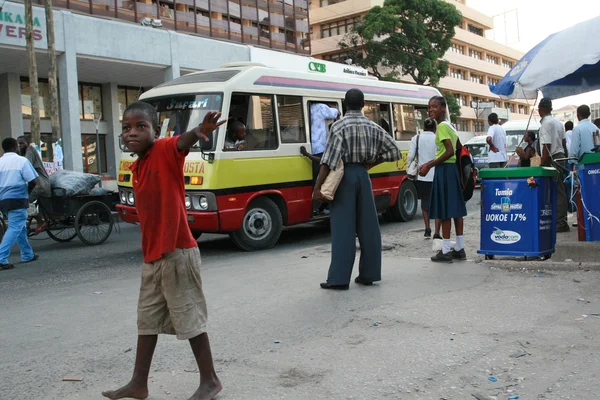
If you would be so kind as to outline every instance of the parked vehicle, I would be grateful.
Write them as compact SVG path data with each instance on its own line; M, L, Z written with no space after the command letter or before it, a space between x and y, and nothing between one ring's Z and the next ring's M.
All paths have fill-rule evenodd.
M480 170L488 167L488 146L486 142L486 135L481 135L479 136L475 136L465 143L465 145L471 154L476 171L477 172L476 181L479 185L480 180L479 177L479 172Z

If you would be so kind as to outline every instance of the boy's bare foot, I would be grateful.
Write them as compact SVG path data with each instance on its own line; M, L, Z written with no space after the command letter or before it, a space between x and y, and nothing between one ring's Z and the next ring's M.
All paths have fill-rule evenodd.
M187 400L210 400L214 398L222 389L222 385L218 379L217 379L209 383L202 383L192 397Z
M103 396L113 400L127 398L132 398L142 400L148 398L148 391L147 387L138 387L134 386L134 384L130 382L130 383L119 389L112 391L101 392Z

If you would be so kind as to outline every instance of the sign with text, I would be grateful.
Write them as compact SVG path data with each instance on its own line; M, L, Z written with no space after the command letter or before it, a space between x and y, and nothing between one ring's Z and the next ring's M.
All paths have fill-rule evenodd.
M6 44L26 47L26 39L25 16L24 7L20 4L8 3L7 1L0 12L0 44ZM44 8L33 7L33 35L36 47L41 48L47 47L46 32L46 22Z

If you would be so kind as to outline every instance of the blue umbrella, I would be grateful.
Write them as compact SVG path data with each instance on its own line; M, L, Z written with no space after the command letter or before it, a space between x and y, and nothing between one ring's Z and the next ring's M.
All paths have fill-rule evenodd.
M543 92L544 97L555 99L574 95L600 89L600 16L599 16L551 35L528 52L505 76L497 85L489 85L491 92L505 98L536 99L538 89Z

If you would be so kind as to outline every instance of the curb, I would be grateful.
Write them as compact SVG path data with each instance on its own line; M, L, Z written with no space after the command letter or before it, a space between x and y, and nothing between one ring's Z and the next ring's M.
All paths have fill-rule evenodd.
M549 260L543 261L526 261L504 260L476 260L477 263L481 263L492 267L490 268L513 271L525 271L529 270L536 271L600 271L600 263L584 262L557 262Z

